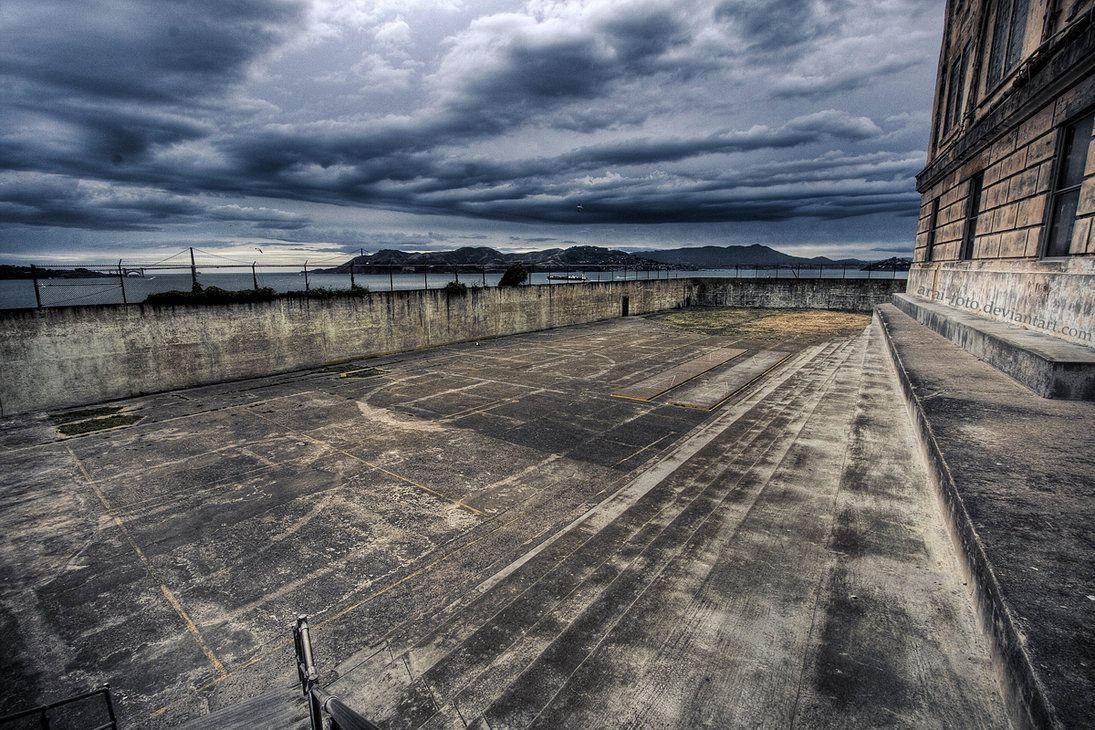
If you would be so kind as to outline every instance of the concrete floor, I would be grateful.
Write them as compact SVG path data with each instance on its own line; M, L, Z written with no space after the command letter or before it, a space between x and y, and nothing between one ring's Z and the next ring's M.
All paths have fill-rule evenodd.
M132 425L65 438L47 413L0 424L0 577L0 628L6 686L0 713L110 680L130 725L174 725L261 694L297 713L289 689L295 676L288 628L298 612L311 615L322 683L375 720L394 726L693 726L1006 725L996 674L916 450L877 327L853 329L682 328L660 318L629 318L269 378L170 393L111 404L140 419ZM701 361L712 368L681 381Z

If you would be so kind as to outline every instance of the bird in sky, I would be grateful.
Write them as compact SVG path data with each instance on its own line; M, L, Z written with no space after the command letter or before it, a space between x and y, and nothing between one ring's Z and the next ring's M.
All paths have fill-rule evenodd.
M263 253L262 249L260 248L255 247L255 250L259 252L259 253Z
M577 212L581 212L585 209L583 204L579 202L576 207Z

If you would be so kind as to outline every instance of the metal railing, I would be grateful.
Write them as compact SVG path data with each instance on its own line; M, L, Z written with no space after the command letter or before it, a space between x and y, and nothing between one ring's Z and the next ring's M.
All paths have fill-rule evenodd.
M85 724L80 726L94 730L115 730L119 728L109 684L105 684L97 689L71 696L58 701L8 715L0 717L0 726L29 718L36 718L39 729L48 730L51 726L50 712L101 695L105 704L105 708L108 721L92 727Z
M307 616L299 615L293 629L293 633L298 673L302 691L308 703L309 717L312 730L324 730L324 717L330 719L329 730L378 730L377 726L347 706L336 696L317 686L318 674L315 665Z
M346 292L444 289L450 282L471 287L497 286L507 265L475 262L450 262L441 264L352 262L344 254L292 262L274 257L249 262L190 247L161 260L118 260L110 264L25 266L17 270L0 266L0 308L31 308L140 303L168 292L188 293L212 289L243 294L253 291L257 297L265 290L280 296L317 297ZM908 268L886 262L865 267L836 264L809 265L751 264L708 269L680 268L651 261L645 267L586 265L548 266L521 261L530 275L526 283L543 284L719 277L742 278L899 278Z

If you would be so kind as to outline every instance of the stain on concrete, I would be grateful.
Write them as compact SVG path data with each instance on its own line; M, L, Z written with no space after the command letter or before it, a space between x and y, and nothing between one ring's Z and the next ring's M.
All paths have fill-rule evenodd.
M629 318L369 361L382 372L360 379L322 370L210 386L126 401L122 408L145 416L139 423L56 442L52 425L32 415L3 422L0 501L0 570L6 582L0 606L27 627L15 670L40 701L44 681L64 677L74 690L110 680L130 726L171 726L291 686L294 674L286 630L298 612L311 615L323 682L385 723L486 722L503 725L730 725L807 718L829 726L859 715L820 692L818 659L845 641L877 642L881 633L903 631L900 646L925 646L907 663L891 652L894 679L923 689L879 705L926 724L954 717L954 707L989 725L998 721L982 664L957 679L955 654L981 652L957 577L921 498L911 448L893 434L899 412L863 380L873 343L863 335L795 342L772 374L712 413L611 398L617 388L711 351L712 336ZM885 603L900 599L898 575L928 597L897 613L855 615L825 581L839 567L848 589ZM855 411L879 406L888 416L851 429ZM874 679L856 676L844 696L860 696ZM730 336L748 350L764 344ZM299 713L298 701L286 692L286 707ZM849 672L874 671L849 660ZM919 534L927 552L911 549Z

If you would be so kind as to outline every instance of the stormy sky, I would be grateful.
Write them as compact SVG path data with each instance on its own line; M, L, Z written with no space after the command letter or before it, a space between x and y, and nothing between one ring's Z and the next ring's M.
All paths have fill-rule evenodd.
M633 248L760 242L794 253L885 257L911 250L917 201L913 177L924 164L943 0L533 0L529 2L270 0L6 0L0 6L0 258L7 260L97 260L155 254L191 244L230 254L260 246L276 255L301 256L393 247L420 250L482 244L515 251L583 243Z

